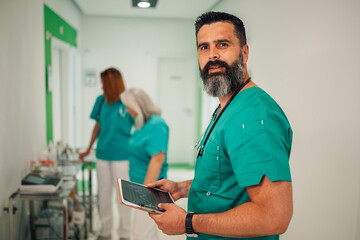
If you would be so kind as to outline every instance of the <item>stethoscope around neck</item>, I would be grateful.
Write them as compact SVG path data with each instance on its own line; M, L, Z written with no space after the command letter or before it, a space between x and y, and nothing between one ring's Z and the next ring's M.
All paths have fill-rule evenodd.
M216 124L227 107L239 92L250 82L251 78L249 78L244 82L239 86L239 87L234 93L225 105L224 107L221 111L216 118L214 123L211 127L205 139L202 144L199 148L197 156L197 159L199 156L202 157L204 150L204 148L208 139Z

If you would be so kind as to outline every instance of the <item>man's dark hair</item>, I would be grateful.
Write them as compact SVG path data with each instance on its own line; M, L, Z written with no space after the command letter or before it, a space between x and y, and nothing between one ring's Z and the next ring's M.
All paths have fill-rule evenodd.
M197 35L200 29L203 25L208 24L219 22L228 22L233 24L234 28L234 32L240 43L240 47L242 47L247 43L245 29L243 22L237 17L233 15L223 12L208 12L204 13L196 19L195 23L196 37L197 39Z

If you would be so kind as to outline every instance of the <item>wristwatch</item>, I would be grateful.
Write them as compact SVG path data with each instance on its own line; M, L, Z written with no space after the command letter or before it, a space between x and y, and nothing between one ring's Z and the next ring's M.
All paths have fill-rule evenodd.
M196 213L193 212L188 212L186 216L185 223L185 227L186 231L185 235L188 237L198 238L196 237L198 237L198 233L196 233L193 231L192 222L193 215Z

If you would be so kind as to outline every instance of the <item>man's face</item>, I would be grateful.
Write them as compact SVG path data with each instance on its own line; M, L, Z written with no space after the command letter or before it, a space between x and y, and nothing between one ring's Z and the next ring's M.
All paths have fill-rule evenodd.
M243 80L244 70L244 62L238 38L234 35L234 28L233 24L225 22L216 22L218 23L207 24L201 27L197 35L198 45L198 57L200 70L206 92L212 96L219 97L223 97L228 95L235 91L239 87Z

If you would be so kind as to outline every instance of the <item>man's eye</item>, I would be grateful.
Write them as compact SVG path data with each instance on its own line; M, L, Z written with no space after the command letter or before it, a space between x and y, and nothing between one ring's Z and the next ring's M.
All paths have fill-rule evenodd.
M207 49L207 46L200 46L199 50L201 50L202 51Z
M228 44L226 43L220 43L217 45L221 48L224 48L228 46Z

